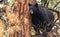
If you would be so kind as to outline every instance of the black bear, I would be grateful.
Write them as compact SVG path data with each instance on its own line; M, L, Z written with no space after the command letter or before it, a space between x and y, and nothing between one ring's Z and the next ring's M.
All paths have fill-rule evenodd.
M36 3L34 4L29 4L30 10L34 11L32 12L31 13L31 19L32 25L37 33L39 33L40 28L46 29L47 32L50 32L54 24L53 25L54 20L54 16L52 12L52 10L51 12L48 8L41 6L40 6Z

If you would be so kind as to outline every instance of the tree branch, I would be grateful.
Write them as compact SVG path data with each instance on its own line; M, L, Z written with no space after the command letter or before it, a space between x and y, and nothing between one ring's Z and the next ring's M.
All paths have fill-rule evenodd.
M55 9L47 8L50 10L57 13L58 17L54 22L54 23L58 20L59 20L60 15L60 11L59 11Z
M53 8L55 8L60 2L60 1L58 2L57 2Z

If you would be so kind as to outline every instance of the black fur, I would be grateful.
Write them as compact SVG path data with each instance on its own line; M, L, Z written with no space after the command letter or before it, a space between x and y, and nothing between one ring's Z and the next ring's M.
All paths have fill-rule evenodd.
M52 11L51 11L47 8L40 6L36 3L37 4L29 4L30 10L34 11L33 12L33 14L31 14L32 20L31 18L32 24L33 28L34 26L35 31L39 33L39 29L40 27L46 29L47 32L51 31L51 29L53 26L54 17Z

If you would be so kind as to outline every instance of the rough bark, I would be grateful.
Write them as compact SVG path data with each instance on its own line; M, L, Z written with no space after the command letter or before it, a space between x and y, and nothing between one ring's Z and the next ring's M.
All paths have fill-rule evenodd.
M31 23L30 14L29 5L27 4L35 2L32 0L15 0L14 4L15 8L13 12L14 14L18 15L18 18L16 19L19 19L19 23L17 22L20 29L18 30L20 31L15 31L15 33L14 34L10 34L10 37L31 37L30 34Z

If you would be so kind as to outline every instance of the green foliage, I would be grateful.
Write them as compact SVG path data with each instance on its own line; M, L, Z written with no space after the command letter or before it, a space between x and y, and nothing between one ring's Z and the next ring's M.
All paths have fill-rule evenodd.
M33 26L31 30L31 35L36 35L36 33L34 29L33 30Z
M15 0L8 0L9 6L12 6Z
M57 2L59 2L60 0L47 0L48 3L49 1L48 8L53 8ZM37 0L37 3L41 5L41 3L42 5L41 0ZM58 7L60 7L59 3L58 5Z

